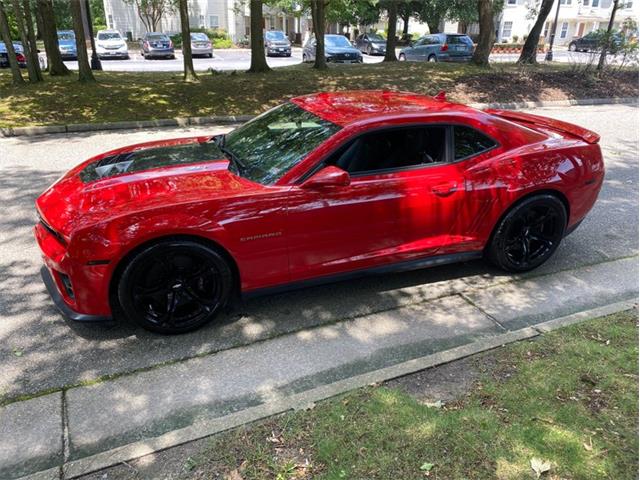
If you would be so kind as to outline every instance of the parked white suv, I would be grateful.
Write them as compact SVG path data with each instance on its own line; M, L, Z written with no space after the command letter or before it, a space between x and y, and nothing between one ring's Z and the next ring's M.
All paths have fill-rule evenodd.
M99 30L95 40L97 54L100 59L113 58L128 59L129 57L127 43L118 31L112 30Z

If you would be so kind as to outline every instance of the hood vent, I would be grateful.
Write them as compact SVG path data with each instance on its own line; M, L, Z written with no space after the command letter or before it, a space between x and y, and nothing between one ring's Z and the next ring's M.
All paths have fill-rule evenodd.
M86 183L119 175L164 167L205 162L218 160L225 157L214 142L205 142L201 143L191 143L158 147L144 148L120 154L110 155L87 165L80 173L80 179Z

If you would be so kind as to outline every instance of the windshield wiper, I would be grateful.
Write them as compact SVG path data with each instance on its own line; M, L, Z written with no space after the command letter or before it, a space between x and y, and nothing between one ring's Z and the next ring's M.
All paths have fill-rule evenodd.
M241 175L243 173L247 170L247 166L239 159L240 158L225 146L226 135L222 134L212 138L215 142L217 147L228 157L231 163Z

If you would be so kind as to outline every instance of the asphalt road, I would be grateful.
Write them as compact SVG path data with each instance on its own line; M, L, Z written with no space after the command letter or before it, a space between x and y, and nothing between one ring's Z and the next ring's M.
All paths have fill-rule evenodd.
M130 60L107 59L102 61L102 66L105 71L130 71L134 72L157 71L171 72L183 70L183 61L181 53L177 54L175 59L154 59L146 60L135 50L130 50ZM212 69L221 71L225 70L247 70L250 65L250 51L246 49L232 49L228 50L215 50L213 58L194 58L194 66L197 71L206 71ZM593 58L592 54L580 52L570 52L561 49L554 52L554 61L564 63L584 63ZM267 62L273 68L298 64L302 62L302 48L294 48L291 57L268 57ZM515 62L518 58L519 54L495 54L490 57L491 62ZM383 56L371 56L364 54L363 59L364 63L378 63L383 60ZM77 69L77 61L66 61L65 64L72 69ZM544 53L537 56L540 62L544 61Z
M0 139L0 200L4 208L0 223L0 395L10 397L90 380L103 375L115 374L219 350L334 321L421 302L439 292L447 291L462 282L469 286L509 278L480 262L358 280L251 300L220 318L219 322L191 334L170 337L154 335L129 325L104 326L78 324L64 320L55 310L39 278L40 258L31 231L35 221L33 203L36 196L68 169L87 157L111 148L148 140L220 132L223 127L202 127L186 129L163 129L132 132L120 131L93 134L55 135ZM638 253L638 109L630 106L596 106L547 109L539 109L534 112L587 126L601 134L607 170L606 180L598 203L581 227L564 241L556 255L535 273L565 270Z

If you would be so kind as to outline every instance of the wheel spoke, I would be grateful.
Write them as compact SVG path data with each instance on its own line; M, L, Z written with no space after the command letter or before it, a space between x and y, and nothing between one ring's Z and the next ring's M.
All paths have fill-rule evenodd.
M174 292L175 291L170 291L167 295L167 299L166 310L160 319L162 324L168 324L173 325L173 321L178 302L178 293Z
M184 286L184 293L190 298L203 308L205 311L210 312L213 307L215 307L218 302L215 300L210 300L203 297L197 293L197 291L190 286L186 284Z

